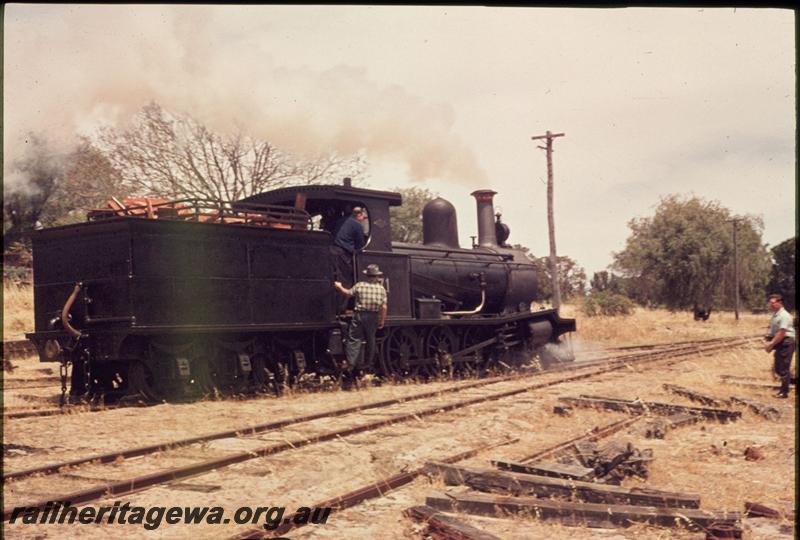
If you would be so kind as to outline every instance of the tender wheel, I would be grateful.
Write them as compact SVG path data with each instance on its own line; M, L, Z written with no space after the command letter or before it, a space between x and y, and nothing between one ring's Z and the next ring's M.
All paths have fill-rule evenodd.
M424 358L436 358L436 363L435 370L438 375L443 375L448 377L452 377L454 372L454 364L452 354L458 351L458 339L453 330L448 327L434 327L429 330L425 339Z
M192 375L190 383L194 389L193 391L202 395L208 395L214 393L216 387L214 374L208 360L204 358L192 358L190 362L191 371Z
M138 395L147 401L153 402L160 401L161 397L161 393L157 390L154 377L152 373L142 361L138 360L131 362L128 371L128 382L129 394Z
M381 360L384 373L400 377L426 377L429 373L429 367L420 362L423 358L421 355L419 339L415 331L410 328L396 328L389 331L382 348Z
M252 370L250 376L250 381L253 388L256 392L263 392L268 390L268 386L271 385L274 377L271 371L267 367L267 363L263 354L256 354L250 358Z

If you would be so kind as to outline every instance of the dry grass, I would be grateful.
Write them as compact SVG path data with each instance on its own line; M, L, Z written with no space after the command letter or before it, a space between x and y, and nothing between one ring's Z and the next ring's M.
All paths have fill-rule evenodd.
M663 343L693 339L707 339L719 337L748 336L764 333L768 324L768 316L740 312L740 320L736 322L734 313L714 311L708 321L694 321L691 311L670 312L664 309L649 309L638 307L632 316L609 316L585 317L577 305L564 305L561 309L562 316L574 317L578 320L576 337L579 341L604 345L629 345L649 343Z
M18 285L12 282L4 281L3 288L3 340L24 339L24 333L33 330L34 326L33 299L33 287L26 285Z

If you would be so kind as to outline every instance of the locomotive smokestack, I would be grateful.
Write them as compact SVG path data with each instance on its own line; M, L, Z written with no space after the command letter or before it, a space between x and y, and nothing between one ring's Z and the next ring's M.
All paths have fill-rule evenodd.
M351 187L352 185L352 181L350 177L347 177L343 178L343 186L347 187Z
M495 226L493 202L493 198L496 192L492 190L477 190L470 194L476 198L477 208L478 234L478 245L481 247L497 247L497 240Z

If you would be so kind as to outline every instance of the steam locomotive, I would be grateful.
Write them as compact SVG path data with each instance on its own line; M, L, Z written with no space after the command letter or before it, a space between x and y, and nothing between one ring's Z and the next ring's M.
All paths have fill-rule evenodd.
M113 398L132 394L153 399L217 390L233 392L270 389L308 374L337 376L344 353L342 338L350 312L340 310L331 249L333 223L356 205L366 209L367 244L353 256L353 280L371 263L381 266L390 304L385 328L379 332L376 360L369 370L382 377L426 377L441 373L482 372L501 362L510 363L538 355L545 363L555 359L552 345L576 328L574 319L564 319L553 309L530 309L537 296L536 270L529 258L506 244L510 229L494 215L492 190L477 190L478 241L468 249L459 246L455 208L443 198L432 200L423 209L423 244L391 242L390 207L402 204L398 193L352 187L347 178L342 185L311 185L276 189L231 203L204 200L120 202L89 213L87 221L33 232L35 331L26 335L36 345L41 361L72 365L70 395Z

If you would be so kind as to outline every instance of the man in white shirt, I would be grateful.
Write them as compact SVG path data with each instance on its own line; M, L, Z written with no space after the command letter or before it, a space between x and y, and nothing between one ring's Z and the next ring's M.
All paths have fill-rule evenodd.
M769 305L773 313L770 321L769 332L764 338L769 342L764 346L767 353L774 351L774 369L781 381L780 392L774 397L787 398L789 390L790 372L791 361L795 348L796 333L793 324L792 317L784 307L782 296L778 294L771 294L769 298Z

